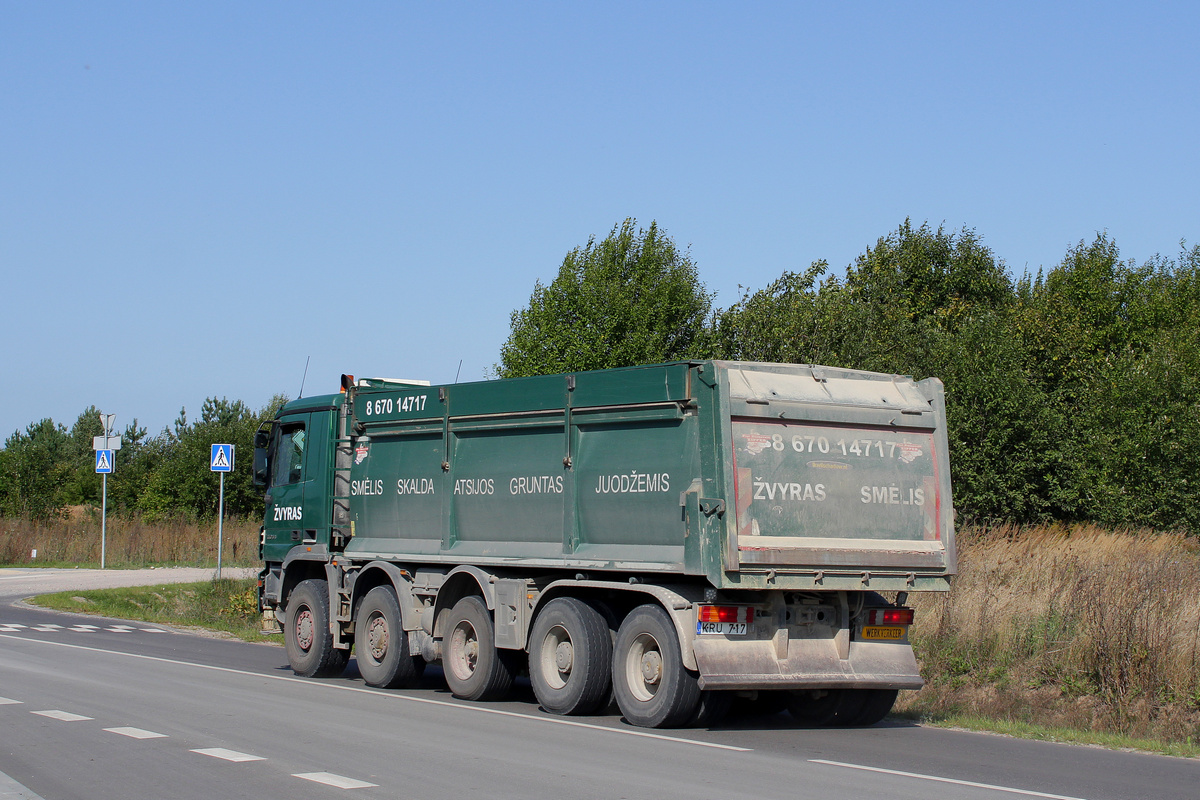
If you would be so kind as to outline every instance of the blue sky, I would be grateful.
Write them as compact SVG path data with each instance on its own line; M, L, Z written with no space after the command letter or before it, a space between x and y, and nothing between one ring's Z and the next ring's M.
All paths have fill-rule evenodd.
M0 1L0 267L3 277L0 437L47 415L69 426L88 404L158 432L185 406L194 419L205 396L225 396L260 408L275 392L296 396L309 357L306 395L335 390L340 373L448 381L481 379L497 360L512 309L525 305L536 281L550 282L566 252L630 216L657 223L690 252L720 306L820 257L839 270L906 218L977 231L1014 274L1055 265L1072 245L1106 229L1129 259L1177 253L1180 239L1198 240L1198 4L1012 3L596 3L23 3Z

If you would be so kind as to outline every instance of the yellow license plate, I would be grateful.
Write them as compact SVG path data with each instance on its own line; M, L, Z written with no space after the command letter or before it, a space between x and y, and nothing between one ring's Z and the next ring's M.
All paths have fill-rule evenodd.
M903 639L905 635L905 631L904 627L898 626L864 626L862 630L862 639L889 640L898 640Z

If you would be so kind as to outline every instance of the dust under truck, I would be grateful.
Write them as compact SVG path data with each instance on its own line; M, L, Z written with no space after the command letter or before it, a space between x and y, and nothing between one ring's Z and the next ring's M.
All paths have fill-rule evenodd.
M361 678L372 687L414 686L428 663L439 663L451 693L466 700L499 699L525 668L539 705L555 714L596 714L614 702L629 723L653 728L711 723L738 696L778 703L809 724L871 725L888 713L899 691L923 685L908 637L914 611L905 605L911 592L948 590L956 559L942 382L808 365L702 361L448 385L343 376L340 393L291 401L256 435L254 475L266 492L259 593L264 620L282 629L291 668L303 677L340 675L353 649Z

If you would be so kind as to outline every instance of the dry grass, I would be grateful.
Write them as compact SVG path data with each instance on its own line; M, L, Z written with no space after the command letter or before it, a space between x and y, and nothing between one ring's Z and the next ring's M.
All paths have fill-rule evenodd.
M109 517L105 533L105 561L107 567L138 567L154 565L205 566L215 564L218 536L216 521L198 522L182 520L144 522L138 518ZM99 567L101 554L101 523L98 510L77 509L65 518L48 520L0 519L0 565ZM253 520L226 520L223 527L222 563L231 566L254 566L258 559L258 522Z
M918 612L913 637L928 686L905 699L901 709L936 718L951 715L973 715L1049 727L1064 727L1172 742L1200 742L1200 676L1197 671L1200 646L1200 547L1195 539L1175 534L1102 530L1093 526L1001 527L960 531L960 575L946 596L913 596Z

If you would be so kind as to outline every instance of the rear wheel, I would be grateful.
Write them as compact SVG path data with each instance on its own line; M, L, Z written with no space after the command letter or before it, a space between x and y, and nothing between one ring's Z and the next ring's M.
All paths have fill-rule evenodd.
M701 693L697 676L683 666L678 637L671 619L660 606L648 604L634 608L621 624L615 641L612 672L615 699L626 720L635 725L645 727L673 727L688 723L696 712Z
M792 716L802 723L815 726L852 725L860 713L865 699L859 690L830 689L828 690L801 690L788 693L788 709Z
M415 684L423 672L424 660L409 653L407 633L403 630L401 612L394 590L389 586L378 586L368 592L359 605L355 619L355 653L360 674L368 685L383 688L398 688Z
M729 714L734 702L734 692L730 691L711 690L702 691L695 711L688 725L699 727L708 727L719 724Z
M511 690L513 682L513 652L496 649L493 622L486 606L478 596L469 596L458 601L448 614L443 636L443 669L448 687L455 696L469 700L500 700Z
M537 617L530 635L529 658L530 681L538 701L547 711L567 715L592 713L608 700L611 683L612 644L608 624L602 614L583 601L575 598L558 598L550 601Z
M763 716L779 714L788 707L788 692L781 690L759 690L747 696L737 696L734 700L732 713L736 716Z
M289 595L286 608L285 647L291 666L296 674L303 677L329 677L339 675L345 668L349 655L348 650L334 648L332 635L329 628L328 584L323 580L309 579L298 584Z
M871 689L873 690L858 690L864 695L862 708L854 721L847 724L862 726L868 726L873 725L883 720L891 710L898 696L898 690Z

